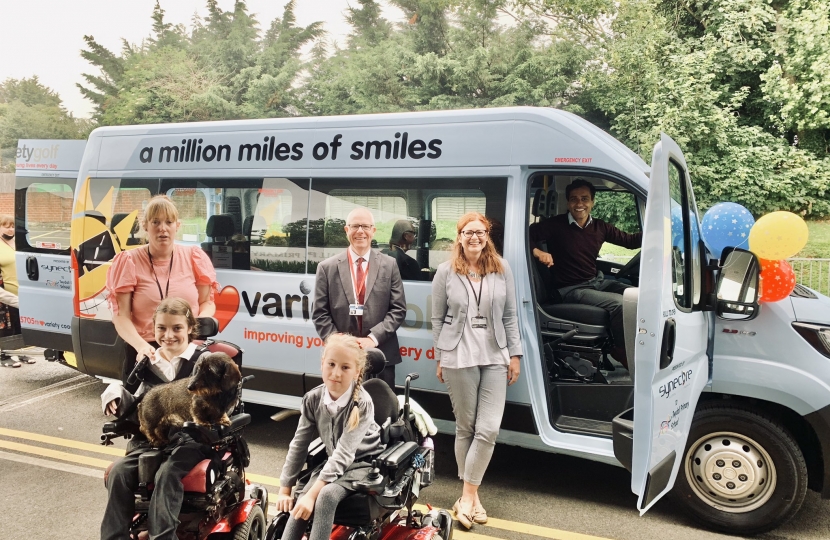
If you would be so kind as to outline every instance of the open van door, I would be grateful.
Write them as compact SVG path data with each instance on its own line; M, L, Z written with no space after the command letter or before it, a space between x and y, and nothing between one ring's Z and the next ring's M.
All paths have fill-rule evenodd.
M663 133L653 152L650 187L645 212L639 295L634 346L634 400L632 464L632 491L639 495L638 506L642 514L673 487L683 456L697 402L709 379L707 318L701 310L701 257L697 213L685 159L678 145ZM673 209L683 219L671 219Z

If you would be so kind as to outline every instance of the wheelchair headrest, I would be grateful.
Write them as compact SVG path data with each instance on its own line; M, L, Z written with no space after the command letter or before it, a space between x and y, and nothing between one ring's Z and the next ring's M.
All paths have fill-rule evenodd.
M235 225L233 216L229 214L217 214L209 217L206 227L206 235L211 238L222 237L230 237L234 235L235 231Z
M379 348L371 348L367 350L367 356L366 375L378 375L386 366L386 359L384 354Z
M199 329L197 339L205 339L217 335L219 331L218 321L212 317L201 317L197 318Z
M364 389L368 392L372 399L374 406L374 411L375 421L380 427L388 418L393 422L397 419L399 410L399 404L396 396L386 382L380 379L371 379L363 383Z

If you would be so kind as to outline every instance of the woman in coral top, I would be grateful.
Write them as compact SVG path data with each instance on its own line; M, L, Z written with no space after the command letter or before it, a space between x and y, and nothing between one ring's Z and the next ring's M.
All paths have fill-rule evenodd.
M126 343L126 361L124 367L124 375L129 373L138 358L149 357L152 363L156 362L155 351L159 345L154 341L153 314L160 302L166 297L180 297L189 303L195 317L211 316L215 313L214 294L218 287L215 271L209 258L198 246L177 246L174 242L180 223L177 208L167 196L157 195L149 201L145 210L142 226L147 233L148 245L119 253L114 259L107 275L108 300L113 313L113 322L119 335Z

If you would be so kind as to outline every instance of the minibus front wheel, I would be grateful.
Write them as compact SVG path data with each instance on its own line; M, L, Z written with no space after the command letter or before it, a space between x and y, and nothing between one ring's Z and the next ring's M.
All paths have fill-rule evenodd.
M718 404L706 404L699 409L693 422L683 462L679 471L675 490L692 516L710 528L732 534L753 535L769 531L788 521L797 513L805 498L808 480L806 462L794 438L781 424L759 413L743 408Z

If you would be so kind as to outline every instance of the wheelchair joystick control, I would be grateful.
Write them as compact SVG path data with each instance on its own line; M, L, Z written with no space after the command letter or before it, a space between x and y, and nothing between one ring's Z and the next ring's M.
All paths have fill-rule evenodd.
M377 460L372 460L372 468L368 475L367 474L367 479L374 481L381 477L380 468L379 468Z

